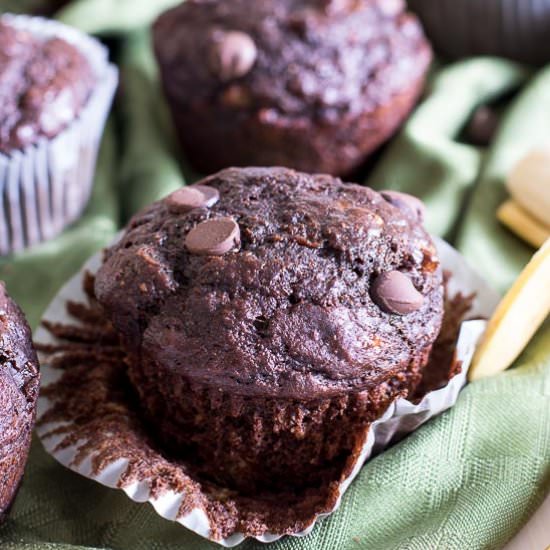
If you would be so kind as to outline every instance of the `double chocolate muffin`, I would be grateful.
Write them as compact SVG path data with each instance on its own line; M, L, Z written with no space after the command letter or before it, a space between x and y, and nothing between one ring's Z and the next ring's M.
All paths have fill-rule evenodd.
M547 39L550 33L550 0L485 0L481 1L459 0L407 0L411 10L418 14L437 53L450 59L457 59L472 56L486 55L504 57L530 64L543 65L550 61L550 50L547 46Z
M12 254L56 236L71 223L78 219L87 204L93 186L95 165L104 127L118 80L118 71L108 60L108 51L100 42L75 29L52 20L24 15L2 14L0 19L0 174L4 192L0 196L0 244L0 256Z
M37 357L31 342L31 333L22 312L6 294L4 286L0 282L0 523L5 515L19 486L24 470L30 444L35 415L35 408L39 385L39 371Z
M121 336L129 355L128 373L152 430L171 453L194 459L205 477L246 494L303 489L336 479L348 459L358 452L367 435L369 423L379 417L393 400L414 391L440 328L443 312L442 274L434 245L422 226L420 202L406 195L376 191L323 175L310 175L282 168L232 168L214 175L193 186L183 188L135 215L119 242L108 250L95 282L95 295Z
M0 93L0 153L9 154L36 143L41 138L53 138L69 125L78 115L87 102L94 85L94 77L93 72L86 58L77 48L61 38L54 37L45 39L23 29L14 27L4 20L0 20Z
M416 17L406 12L403 0L206 0L186 0L183 4L163 14L154 25L154 46L161 71L162 81L180 140L189 160L200 170L208 173L227 166L280 165L311 172L324 172L339 175L350 173L401 124L419 96L431 58L431 51Z
M0 12L23 13L29 13L35 15L51 15L70 1L68 0L0 0Z

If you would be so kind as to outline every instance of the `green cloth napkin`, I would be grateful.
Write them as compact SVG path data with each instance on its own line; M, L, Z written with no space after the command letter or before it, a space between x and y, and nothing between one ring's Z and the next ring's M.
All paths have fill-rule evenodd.
M320 522L309 536L300 539L288 537L272 545L284 550L353 549L501 548L531 516L550 488L550 322L546 323L510 372L466 386L454 408L436 419L367 464L343 499L340 510ZM521 66L497 59L475 59L436 69L424 100L384 153L366 182L374 187L406 190L424 198L428 206L428 226L436 233L451 238L482 273L502 291L509 286L533 251L496 223L494 209L504 196L503 182L512 163L533 144L548 139L550 132L550 71L533 74ZM108 243L126 218L139 208L197 177L185 167L174 143L168 115L160 91L146 33L134 30L175 0L82 0L69 3L60 18L93 33L116 35L123 82L122 93L106 133L98 166L94 195L82 219L56 240L0 262L0 275L35 327L43 310L60 285L75 272L88 256ZM150 506L132 503L122 491L107 489L61 467L34 442L25 479L9 520L0 530L0 547L10 549L107 547L117 549L209 549L215 546L183 528L160 518ZM499 134L489 152L459 142L457 137L475 106L506 94L519 88L518 98L508 105ZM262 544L247 540L242 548L264 548Z

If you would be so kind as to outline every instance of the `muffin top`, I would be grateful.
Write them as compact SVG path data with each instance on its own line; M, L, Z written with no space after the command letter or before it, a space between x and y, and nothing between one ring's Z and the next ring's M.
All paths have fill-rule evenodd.
M183 4L163 14L154 25L154 43L157 56L168 74L165 84L182 103L197 107L215 101L230 108L257 110L259 118L271 122L300 118L328 123L340 120L343 114L362 112L386 103L390 96L404 89L424 74L431 53L417 19L406 11L403 0L256 0L186 0Z
M86 103L91 92L94 82L93 72L85 56L74 46L59 38L42 38L15 27L0 19L0 152L8 153L35 143L42 137L53 138L76 118Z
M2 283L0 283L0 458L13 451L18 443L22 428L29 425L34 419L34 408L38 393L39 381L38 361L31 340L31 333L22 312L8 296ZM23 435L27 437L29 432L25 431Z
M436 339L442 318L442 276L434 245L424 229L415 203L389 193L386 197L370 189L323 175L310 175L283 168L233 168L223 171L154 203L133 218L120 241L106 252L105 260L96 277L95 294L132 352L149 355L161 365L198 383L229 388L236 393L304 397L343 393L354 389L367 388L404 368Z

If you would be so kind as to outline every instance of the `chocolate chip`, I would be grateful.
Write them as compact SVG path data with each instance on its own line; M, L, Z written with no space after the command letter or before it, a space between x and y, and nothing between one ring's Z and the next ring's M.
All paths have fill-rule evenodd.
M487 106L479 106L474 112L466 128L466 137L469 142L475 145L484 147L490 144L497 130L499 123L499 118L497 113L491 108Z
M225 81L244 76L252 69L257 57L257 48L252 38L248 35L239 31L231 31L229 32L220 32L215 35L213 46L210 57L210 68L220 80Z
M238 224L231 218L220 218L210 219L200 223L191 230L187 235L185 241L185 245L190 253L200 255L222 255L239 246L240 242L240 230Z
M408 194L396 191L382 191L381 194L385 200L394 206L402 210L411 212L418 221L422 222L425 216L426 208L424 204L420 199Z
M380 308L388 313L400 315L406 315L417 310L422 306L424 299L421 293L417 291L409 277L403 273L398 271L390 271L381 274L375 279L371 287L371 296L373 300Z
M192 185L177 190L168 196L166 200L170 210L177 212L186 211L196 208L205 208L213 206L219 199L219 191L215 188L204 185Z

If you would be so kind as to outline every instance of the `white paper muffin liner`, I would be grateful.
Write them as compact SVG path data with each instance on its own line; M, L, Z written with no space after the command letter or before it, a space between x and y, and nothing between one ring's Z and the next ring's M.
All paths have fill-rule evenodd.
M348 477L340 484L338 500L331 512L316 515L305 530L291 534L294 536L305 536L312 530L317 520L329 515L338 507L345 492L367 459L375 453L380 452L391 443L410 433L430 419L453 406L466 381L467 373L477 344L486 326L486 320L475 320L462 322L456 349L456 358L462 362L462 369L445 387L429 393L417 404L401 398L393 403L383 416L372 425L361 453ZM246 538L243 533L237 532L222 540L213 538L209 518L203 509L197 507L182 517L177 517L184 495L172 492L163 493L159 498L150 497L151 478L122 487L123 491L135 502L149 502L161 517L177 522L205 538L227 547L238 545ZM489 318L499 300L499 296L466 262L458 252L440 239L435 239L443 268L453 273L448 285L449 297L459 292L465 295L477 294L468 317ZM95 452L92 448L84 461L75 462L79 444L61 450L56 448L63 436L45 436L53 429L67 423L51 423L38 426L37 431L46 450L61 464L86 477L112 488L118 488L129 461L121 459L111 463L98 474L93 474L92 461ZM100 265L102 257L98 253L88 261L81 271L65 285L47 309L43 319L56 323L66 323L72 321L65 310L68 301L86 301L82 286L83 274L87 271L94 274ZM59 379L60 371L42 363L42 386L46 387ZM42 326L35 335L37 343L52 344L57 340ZM39 418L53 406L51 401L43 395L39 398L38 411ZM273 532L253 537L262 542L271 542L281 538L284 534Z
M0 154L0 256L16 252L56 236L68 225L79 217L87 203L92 189L97 155L102 134L118 82L118 72L115 66L108 62L108 51L100 42L77 30L52 20L31 16L4 14L0 20L42 38L58 37L75 46L88 60L95 76L95 85L87 102L76 119L53 139L42 138L35 144L8 154Z

